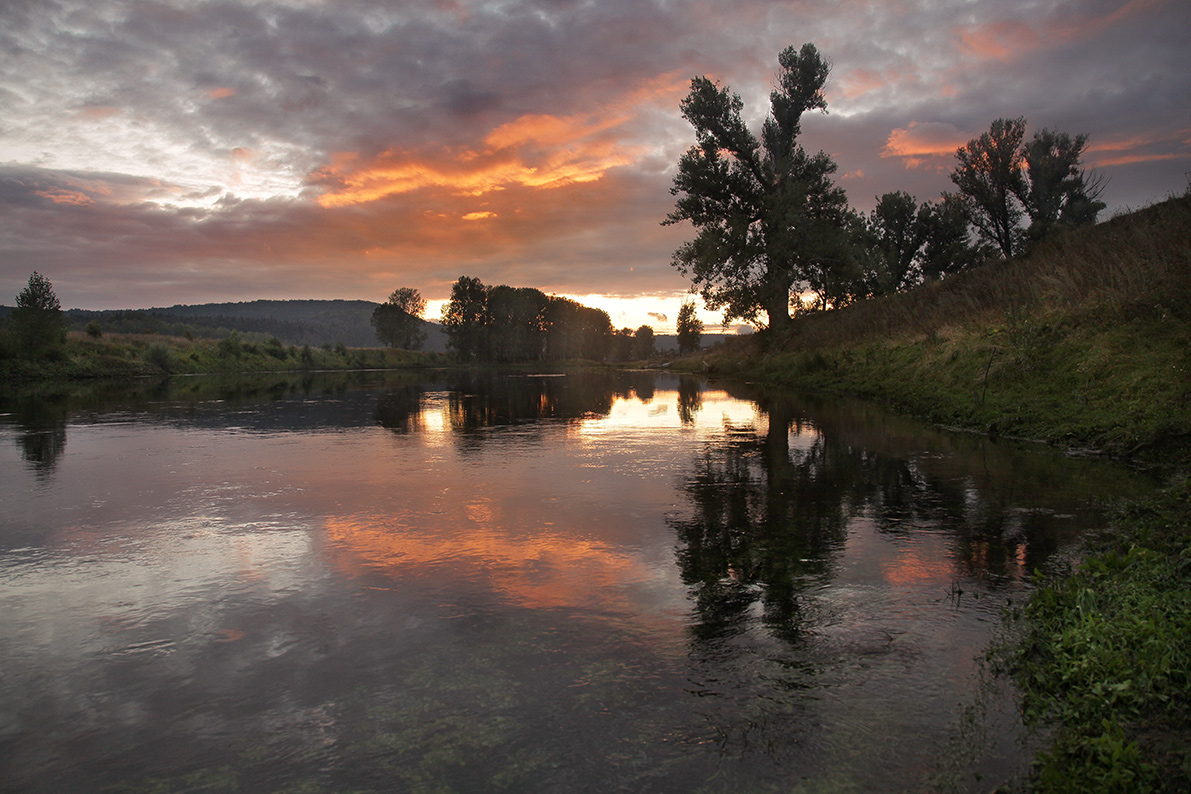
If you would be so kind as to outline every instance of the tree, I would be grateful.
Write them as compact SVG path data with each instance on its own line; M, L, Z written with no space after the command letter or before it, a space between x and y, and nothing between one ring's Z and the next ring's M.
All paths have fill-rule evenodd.
M672 264L691 279L708 308L723 310L725 322L735 317L754 322L764 310L770 328L780 330L790 325L791 292L801 282L824 289L847 250L844 229L847 204L845 192L831 183L838 166L823 151L811 156L797 141L803 112L827 109L822 90L831 67L810 43L797 50L791 46L779 54L778 84L770 96L771 110L758 139L742 120L743 103L739 96L705 77L693 78L689 95L681 103L682 116L695 128L696 144L681 157L671 193L678 198L664 225L690 221L697 235L674 253Z
M561 360L581 358L600 362L608 355L613 336L611 321L606 311L582 305L570 299L550 295L545 308L546 344L546 356L552 360Z
M1022 154L1026 175L1026 188L1018 196L1031 222L1025 234L1030 241L1039 241L1059 229L1094 223L1099 213L1106 205L1098 200L1104 185L1095 179L1089 180L1080 167L1080 161L1088 139L1087 135L1072 136L1044 128L1022 147Z
M703 324L696 314L696 308L694 302L688 301L682 304L678 313L676 327L678 347L681 354L688 354L700 350Z
M877 270L872 288L874 294L889 294L911 286L919 278L915 272L918 258L925 241L925 231L916 198L902 191L897 191L884 194L870 215L867 223L877 255Z
M956 153L959 164L950 176L968 205L971 221L983 238L995 245L1006 259L1012 257L1020 248L1021 230L1018 226L1023 214L1015 199L1029 190L1022 171L1023 157L1021 146L1025 131L1025 119L996 119L988 131L959 148Z
M397 288L389 297L386 303L380 304L373 310L371 321L378 339L385 345L410 350L418 349L426 338L422 318L425 311L426 303L417 290L410 288Z
M925 202L919 209L918 218L923 237L923 244L920 265L924 278L937 280L969 268L994 255L993 251L972 245L970 238L970 215L967 203L957 194L945 193L938 203Z
M632 355L634 359L645 359L653 356L655 336L654 329L650 326L646 325L642 325L633 333Z
M455 350L460 359L465 362L484 358L488 355L487 332L489 321L487 302L487 288L478 278L462 276L453 284L450 299L443 310L442 322L450 347Z
M626 327L614 332L613 339L613 357L619 361L630 361L633 357L633 343L634 333L631 328Z
M35 271L30 277L26 286L16 297L16 306L10 315L9 322L19 350L31 359L56 355L66 341L66 322L59 302L48 279Z
M500 362L540 360L544 353L545 341L547 296L536 288L517 288L500 285L488 289L487 300L489 323L489 344L492 357Z

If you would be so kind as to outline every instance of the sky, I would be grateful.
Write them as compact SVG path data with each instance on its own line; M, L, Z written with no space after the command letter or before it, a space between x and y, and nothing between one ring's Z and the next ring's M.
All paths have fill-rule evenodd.
M1106 181L1104 217L1184 193L1191 179L1191 6L1184 0L786 0L409 0L0 0L0 303L11 305L34 269L49 278L65 308L110 309L264 299L385 299L396 287L415 287L430 303L430 320L460 275L559 294L608 310L615 327L671 328L690 283L670 264L672 252L693 234L688 225L664 226L677 161L695 137L678 110L692 77L706 74L740 94L754 131L765 117L780 50L812 41L833 66L825 91L829 112L804 118L802 143L832 155L852 206L867 213L883 193L901 189L926 202L949 190L955 149L1001 118L1025 117L1029 134L1045 127L1090 136L1084 166Z

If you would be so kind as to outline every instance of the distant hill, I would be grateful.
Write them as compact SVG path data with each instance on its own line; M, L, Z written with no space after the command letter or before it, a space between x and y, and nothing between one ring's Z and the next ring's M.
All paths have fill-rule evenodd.
M327 300L257 300L248 302L185 305L139 310L118 310L96 311L72 309L65 313L72 329L80 330L93 321L105 332L122 333L156 333L170 335L184 335L187 331L199 338L219 338L235 331L246 337L264 340L274 336L286 344L318 346L342 343L349 347L380 347L370 321L377 303L365 301ZM422 348L428 351L445 351L445 335L438 324L426 322L427 341Z

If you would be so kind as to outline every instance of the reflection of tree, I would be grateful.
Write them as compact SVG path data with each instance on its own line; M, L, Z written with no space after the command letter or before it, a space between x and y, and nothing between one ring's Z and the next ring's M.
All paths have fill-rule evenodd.
M52 473L66 446L68 407L65 401L56 397L22 400L16 408L15 417L21 429L18 439L23 459L28 462L39 476L48 476Z
M994 460L986 447L940 454L928 450L945 445L920 426L903 426L900 419L884 419L881 414L806 404L795 397L746 388L728 387L737 397L753 400L768 417L768 429L726 428L722 437L705 443L686 488L692 507L690 516L671 521L679 537L679 559L684 580L692 589L700 636L709 639L745 631L756 608L767 631L775 636L794 638L800 629L799 596L809 584L825 579L845 540L850 519L863 515L890 542L912 541L922 533L946 534L954 576L989 578L993 582L1044 566L1063 539L1051 510L1029 508L1032 498L1053 504L1054 487L1041 482L1037 497L1012 471L1015 459ZM680 385L679 404L682 421L693 421L698 391L683 392Z
M422 429L422 411L424 390L421 386L406 384L384 391L377 400L376 411L377 421L381 426L399 433L411 433Z
M744 630L754 603L761 602L763 623L776 634L792 638L801 630L798 593L828 572L833 556L842 546L846 525L846 486L851 478L833 470L848 460L821 437L792 456L789 452L789 414L784 403L769 405L769 431L763 435L752 428L729 428L724 440L706 444L687 487L695 509L691 518L673 521L681 544L679 561L685 583L692 586L699 622L696 631L707 639Z
M702 409L702 389L699 381L692 377L684 376L679 379L677 390L677 408L680 421L685 425L693 424L696 414Z

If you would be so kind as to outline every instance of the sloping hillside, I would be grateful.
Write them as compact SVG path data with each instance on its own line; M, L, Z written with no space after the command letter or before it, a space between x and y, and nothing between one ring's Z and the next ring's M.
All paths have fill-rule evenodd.
M218 338L234 331L251 338L276 337L286 344L317 346L343 344L349 347L378 347L379 343L370 322L376 303L367 301L323 300L258 300L249 302L182 305L142 310L100 311L70 310L66 315L73 328L80 330L91 322L97 323L104 332L182 335L188 331L198 338ZM437 324L426 323L427 339L424 349L431 351L445 350L445 338Z
M717 371L879 398L940 423L970 427L998 434L1044 439L1064 446L1094 448L1122 454L1186 457L1191 445L1191 197L1180 197L1049 241L1027 258L995 263L899 295L798 319L788 337L774 338L763 334L705 358Z

